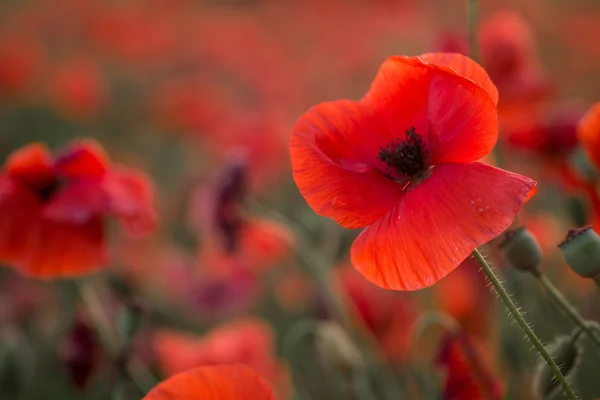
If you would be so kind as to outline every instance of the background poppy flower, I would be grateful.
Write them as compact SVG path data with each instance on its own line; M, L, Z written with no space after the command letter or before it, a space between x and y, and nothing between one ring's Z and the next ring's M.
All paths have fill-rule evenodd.
M462 333L446 334L436 359L437 365L445 370L444 388L441 398L445 400L481 400L485 399L496 400L503 398L503 390L502 385L483 362L474 346L466 335Z
M46 278L75 276L85 274L101 267L106 258L104 225L108 216L115 216L122 220L128 231L132 233L145 233L153 229L155 222L152 187L148 179L141 173L110 164L107 156L99 145L92 141L81 141L72 144L68 149L53 158L46 146L40 143L31 144L13 153L7 160L0 178L0 213L5 216L0 223L0 260L16 267L18 271L26 275Z
M180 373L162 382L145 396L142 400L245 400L249 399L262 400L269 400L274 398L268 383L257 373L249 367L242 365L221 365L217 366L201 367Z
M384 62L368 93L359 101L343 100L319 104L300 117L292 131L290 147L294 179L303 196L316 213L332 218L346 228L366 228L353 243L351 253L353 265L373 283L389 289L414 290L432 285L455 268L478 246L494 238L510 225L514 216L534 191L535 181L476 161L491 151L497 139L498 127L496 108L498 93L484 70L470 59L462 55L438 53L414 57L392 57Z
M212 330L203 336L195 336L180 332L165 330L158 331L154 336L153 346L160 368L167 376L203 365L214 365L239 363L250 366L267 379L280 394L288 392L288 377L286 368L276 357L274 346L274 333L266 323L254 318L243 318Z
M588 156L591 162L595 165L598 170L600 170L600 102L598 102L593 105L580 122L578 132L578 137Z

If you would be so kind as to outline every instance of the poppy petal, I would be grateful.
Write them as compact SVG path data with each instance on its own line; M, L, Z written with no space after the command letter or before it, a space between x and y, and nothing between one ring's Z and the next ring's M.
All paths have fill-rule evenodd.
M401 290L417 290L434 284L458 266L478 246L496 237L512 223L514 216L525 202L536 182L526 177L489 166L482 163L466 164L448 164L435 167L432 175L404 195L396 208L380 221L365 229L353 243L351 251L352 264L368 279L383 288Z
M85 179L83 180L78 180L63 187L55 194L51 198L44 208L43 212L44 216L53 220L78 224L84 223L92 218L96 215L107 214L109 206L108 196L102 189L98 180L94 179Z
M451 74L440 70L431 79L429 87L430 102L428 106L429 126L431 149L431 164L436 165L447 163L467 163L479 160L492 150L497 140L498 134L498 120L496 106L486 91L467 79L455 74Z
M355 228L367 226L386 215L398 202L401 195L401 186L387 177L375 166L369 162L377 162L377 151L372 146L372 135L374 126L366 110L358 103L346 100L318 104L300 117L293 129L290 141L290 152L295 182L307 202L316 213L333 219L346 228Z
M104 232L102 220L94 217L84 224L77 224L57 222L46 219L41 219L36 236L36 242L27 260L20 265L20 272L26 275L42 278L74 277L83 275L99 269L106 260L106 252L104 242Z
M107 172L109 161L108 157L103 148L95 140L81 140L72 144L64 151L56 157L55 168L58 174L63 177L74 178L83 178L100 177Z
M32 143L12 152L7 159L5 165L5 169L9 177L17 180L31 187L43 187L46 182L52 181L54 176L52 156L47 146L42 143Z
M268 383L252 369L243 365L236 364L232 365L207 366L200 367L184 372L175 375L161 383L148 393L142 400L245 400L249 399L258 400L273 400L274 396Z
M589 158L596 167L596 168L600 169L600 102L598 102L593 105L580 122L578 132L578 136Z
M366 104L377 114L382 128L376 129L371 128L366 131L364 140L373 140L379 148L396 139L409 128L414 127L417 134L421 135L425 145L429 148L429 139L427 134L429 130L428 113L429 94L426 89L431 79L432 68L416 57L394 56L387 59L381 66L368 92L361 101ZM381 139L375 140L374 135L381 135Z
M457 53L426 53L419 56L419 58L427 63L443 67L447 67L459 75L467 78L471 80L486 91L496 106L498 102L498 90L491 80L488 74L482 66L467 56Z
M367 95L361 101L373 110L388 134L393 139L406 129L414 126L416 132L421 135L431 154L430 165L446 163L466 163L476 161L488 154L495 145L498 135L498 124L496 107L492 97L472 80L464 77L450 69L426 63L417 57L396 56L388 58L381 67ZM380 130L372 126L365 132L365 138L373 140L373 134Z
M102 189L106 194L108 203L107 212L119 216L128 232L136 235L149 233L155 228L157 221L157 216L155 210L155 202L153 185L149 178L144 174L131 168L121 167L115 169L108 174L102 182Z
M0 262L3 262L15 265L28 257L35 243L35 237L40 216L41 206L36 197L32 192L5 178L0 178L0 215L3 215L0 219Z

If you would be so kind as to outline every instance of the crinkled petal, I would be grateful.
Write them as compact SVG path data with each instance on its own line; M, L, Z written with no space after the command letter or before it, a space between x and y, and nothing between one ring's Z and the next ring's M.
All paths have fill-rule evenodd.
M427 63L449 68L456 73L471 80L486 91L496 106L498 102L498 90L491 80L488 74L482 66L467 56L457 53L426 53L419 56L419 58Z
M397 56L388 58L381 67L369 91L362 101L366 106L371 108L385 128L390 138L403 137L405 130L413 126L422 137L430 153L430 164L455 163L466 163L478 160L490 152L496 142L498 134L498 123L495 103L488 93L471 79L460 75L450 68L427 63L416 57ZM371 128L371 138L379 130Z
M55 169L61 177L72 178L99 178L107 172L109 164L108 156L98 142L89 139L77 141L72 144L55 158Z
M363 98L361 102L369 106L378 117L380 125L379 129L370 129L367 137L376 143L378 148L398 138L404 138L406 131L413 126L417 134L421 135L425 145L429 148L429 129L428 112L429 94L428 89L433 70L426 64L416 57L394 56L387 59L381 66L368 92Z
M452 75L444 71L438 71L431 79L429 90L430 99L428 109L432 164L437 165L445 163L467 163L479 160L492 150L497 140L498 134L498 120L496 106L486 91L469 80L457 75Z
M377 154L373 145L373 129L377 127L366 109L356 102L344 100L333 102L323 103L312 108L299 119L292 131L290 143L290 151L294 178L301 193L316 213L333 219L343 226L349 228L365 227L383 217L397 204L401 194L401 186L386 176L378 167L371 164L377 162Z
M46 219L41 219L36 234L36 240L29 256L19 267L19 271L25 275L41 278L57 278L82 276L101 268L106 261L106 251L104 241L104 232L102 220L98 218L94 218L83 224L76 224L56 222Z
M253 370L246 366L238 364L234 365L204 366L180 373L162 382L146 395L142 400L270 400L274 399L273 393L267 382Z
M507 228L537 183L529 178L480 163L466 164L449 164L436 167L431 176L403 196L399 205L382 220L365 229L356 239L351 250L352 263L367 279L384 288L400 290L417 290L434 284L454 269L478 246L496 237Z
M593 105L580 122L578 132L579 139L589 158L596 167L600 170L600 102L598 102Z

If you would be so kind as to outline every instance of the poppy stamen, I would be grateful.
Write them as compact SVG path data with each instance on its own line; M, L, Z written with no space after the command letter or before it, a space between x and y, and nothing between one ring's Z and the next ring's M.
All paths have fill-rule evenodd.
M416 132L415 126L407 129L405 139L398 138L387 145L381 148L377 158L388 165L394 172L409 176L414 176L426 170L427 166L427 158L428 152L423 142L422 136Z

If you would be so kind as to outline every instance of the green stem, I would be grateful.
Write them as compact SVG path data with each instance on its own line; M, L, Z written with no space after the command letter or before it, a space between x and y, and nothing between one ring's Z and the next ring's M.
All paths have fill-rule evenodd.
M472 253L472 254L496 290L509 312L533 344L536 349L546 362L557 380L561 385L565 393L570 400L578 400L558 366L524 318L491 267L484 258L477 248Z
M584 319L562 294L543 272L535 276L538 281L546 290L550 295L550 296L566 315L586 333L594 342L594 343L600 347L600 340Z
M122 346L118 336L111 327L111 322L109 316L107 315L99 297L91 283L78 281L76 284L83 302L92 320L95 328L104 346L111 355L115 358L119 357ZM132 356L126 368L129 376L130 374L131 379L142 392L146 393L155 386L157 381L153 376L144 363Z
M467 0L468 2L467 6L468 24L468 32L470 52L470 57L475 61L479 62L479 50L477 40L477 33L478 11L478 7L477 0Z

